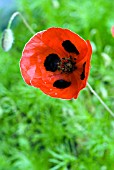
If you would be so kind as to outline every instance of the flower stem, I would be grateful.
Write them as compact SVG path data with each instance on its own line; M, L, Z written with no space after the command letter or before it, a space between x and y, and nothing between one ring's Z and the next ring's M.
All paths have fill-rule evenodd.
M89 89L96 97L104 107L110 114L113 118L114 117L114 113L112 111L104 102L100 97L94 90L88 82L87 85Z
M32 34L35 34L34 30L33 30L25 19L20 12L16 11L18 12L14 12L10 18L10 20L9 20L7 28L10 28L12 23L15 18L15 17L19 15L21 18L26 27L27 27Z

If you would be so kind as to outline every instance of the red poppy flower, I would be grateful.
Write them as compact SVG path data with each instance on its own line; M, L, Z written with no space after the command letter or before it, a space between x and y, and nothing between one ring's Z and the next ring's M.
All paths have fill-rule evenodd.
M112 26L111 31L113 38L114 36L114 26Z
M88 40L86 41L76 34L67 29L57 28L49 28L49 29L39 32L33 36L25 46L20 63L21 72L24 79L26 83L37 88L40 88L44 93L53 97L65 99L68 99L77 98L79 91L85 87L87 82L89 72L90 68L90 60L92 52L92 49L89 41Z

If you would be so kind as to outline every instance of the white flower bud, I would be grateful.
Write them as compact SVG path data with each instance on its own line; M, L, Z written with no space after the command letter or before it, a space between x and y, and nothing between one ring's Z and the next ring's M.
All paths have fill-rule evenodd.
M7 52L8 51L11 49L14 39L12 30L10 29L5 29L3 33L2 40L2 46L3 50Z

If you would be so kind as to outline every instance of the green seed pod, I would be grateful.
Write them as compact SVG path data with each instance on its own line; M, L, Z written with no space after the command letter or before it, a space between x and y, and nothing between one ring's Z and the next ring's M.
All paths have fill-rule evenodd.
M2 40L2 46L3 50L7 52L8 51L11 49L14 39L12 30L8 28L9 29L5 29L3 33Z

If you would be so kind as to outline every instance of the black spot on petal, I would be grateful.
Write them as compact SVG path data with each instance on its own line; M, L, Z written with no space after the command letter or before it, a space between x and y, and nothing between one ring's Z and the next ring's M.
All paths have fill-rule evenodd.
M49 54L46 58L44 62L44 65L47 71L55 72L56 71L58 67L58 63L60 62L60 59L57 54L51 53L53 54Z
M55 81L53 85L53 86L57 88L62 89L69 87L71 84L72 83L65 80L61 79L56 81Z
M62 42L62 45L66 51L72 53L77 53L75 54L79 55L79 52L73 43L69 40L66 40Z
M81 80L84 80L85 78L85 71L86 61L83 65L83 70L80 76Z

